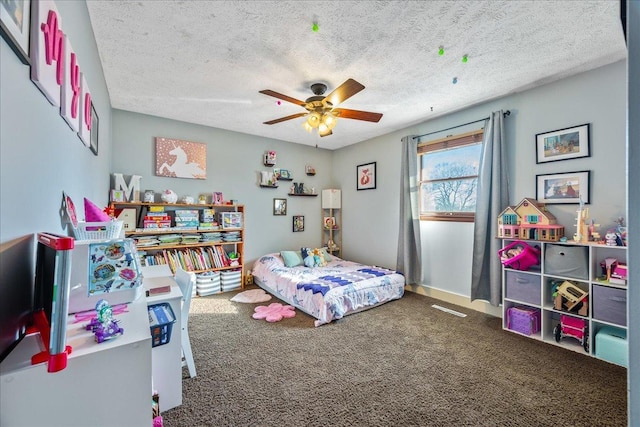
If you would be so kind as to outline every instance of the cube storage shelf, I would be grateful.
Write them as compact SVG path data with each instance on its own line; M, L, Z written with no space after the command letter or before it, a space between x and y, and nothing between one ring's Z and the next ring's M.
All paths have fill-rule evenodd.
M197 294L203 296L244 287L244 220L245 210L244 205L212 204L177 204L137 202L112 202L110 207L118 211L128 209L135 209L135 227L125 227L125 234L139 242L137 247L142 265L168 264L174 273L177 266L181 266L184 270L194 272L198 275L203 274L203 281L197 289ZM161 207L166 214L164 221L167 228L144 228L145 220L149 212ZM201 221L206 213L210 218L213 213L218 224L216 228L200 226L198 221L181 216L181 212L196 213ZM233 273L235 287L219 285L221 272ZM157 237L158 242L152 245L142 245L142 240ZM231 251L238 255L237 261L232 262L228 255ZM188 224L184 227L176 227L177 223ZM219 273L206 279L208 273ZM214 282L216 276L219 284Z
M531 266L528 270L517 270L503 265L502 273L503 317L503 329L554 345L585 354L623 366L627 365L626 359L620 353L626 354L627 314L627 284L623 285L609 283L606 279L606 272L602 271L601 262L608 258L615 258L621 263L627 264L627 248L623 246L609 246L598 244L585 244L569 242L556 242L526 241L531 245L537 245L541 251L540 264ZM553 291L554 287L568 280L578 288L576 292L583 291L588 293L588 313L583 316L574 311L559 310L555 308ZM512 306L538 312L540 316L540 331L527 334L509 328L508 314ZM616 343L616 349L603 348L610 340L605 339L605 335L612 335ZM587 330L571 332L571 327L576 324L584 324ZM515 241L504 239L503 249Z

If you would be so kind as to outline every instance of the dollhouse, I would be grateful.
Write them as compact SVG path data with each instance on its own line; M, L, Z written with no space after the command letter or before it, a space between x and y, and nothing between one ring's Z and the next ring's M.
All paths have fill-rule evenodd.
M527 240L558 241L564 236L564 227L556 224L556 219L554 215L547 211L546 206L534 199L524 198L517 206L510 206L503 210L498 217L498 238Z

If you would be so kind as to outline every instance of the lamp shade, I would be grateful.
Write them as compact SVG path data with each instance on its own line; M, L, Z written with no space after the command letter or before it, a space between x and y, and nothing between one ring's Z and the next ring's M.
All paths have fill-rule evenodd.
M327 189L322 191L322 209L341 209L341 190L337 189Z

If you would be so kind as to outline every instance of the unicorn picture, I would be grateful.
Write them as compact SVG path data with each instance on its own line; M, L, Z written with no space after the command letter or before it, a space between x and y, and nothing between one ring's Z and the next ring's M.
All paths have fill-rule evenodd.
M206 179L206 144L156 137L156 175L161 176L198 179Z

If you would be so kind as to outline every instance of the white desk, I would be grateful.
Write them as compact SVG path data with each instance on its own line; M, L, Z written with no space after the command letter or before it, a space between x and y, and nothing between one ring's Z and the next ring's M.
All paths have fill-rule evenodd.
M163 303L169 303L174 313L176 320L173 325L169 343L152 348L152 365L153 389L158 391L159 395L159 405L162 412L182 404L182 372L181 339L181 308L182 294L179 287L173 278L168 277L171 281L171 292L146 297L147 305Z
M84 329L85 322L74 323L75 316L68 317L67 342L72 348L66 369L55 373L48 373L46 362L31 366L30 357L41 350L38 335L26 336L0 365L0 426L59 426L70 427L103 426L107 427L120 426L126 427L151 426L151 342L146 301L144 296L129 304L127 313L115 315L124 331L122 336L99 344L95 342L93 333Z

